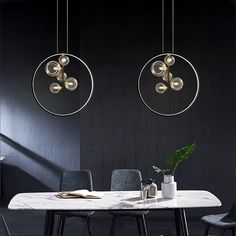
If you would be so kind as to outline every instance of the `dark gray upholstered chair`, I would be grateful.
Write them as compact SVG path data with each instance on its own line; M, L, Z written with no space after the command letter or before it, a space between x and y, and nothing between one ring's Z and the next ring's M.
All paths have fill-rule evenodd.
M224 236L226 230L230 230L232 231L232 235L235 235L236 222L235 207L234 205L233 205L229 213L220 214L208 215L202 217L201 219L205 224L206 225L205 228L204 236L207 236L209 232L210 227L213 227L221 231L221 236Z
M221 232L221 236L224 236L226 231L229 230L232 232L232 235L235 235L236 227L236 204L235 200L229 212L228 213L209 215L204 216L200 219L206 224L204 236L207 236L211 227L213 227L217 229ZM234 198L236 201L236 187L235 185L233 196L234 194ZM236 178L236 166L235 168L235 180Z
M138 190L140 189L140 185L142 178L141 173L139 170L133 169L116 169L112 171L111 181L111 185L110 190L113 191L132 191ZM147 236L147 231L145 219L145 215L150 211L111 211L109 212L112 216L112 222L110 234L112 236L114 235L114 232L115 222L118 217L129 216L135 217L137 221L139 235L142 235L141 229L142 224L143 232L144 230L144 235ZM141 225L139 224L141 220L141 224Z
M88 170L81 170L79 171L64 171L61 178L60 191L71 191L79 189L88 189L86 190L92 191L93 189L92 176L90 171ZM68 217L79 217L86 220L89 235L91 236L92 234L91 228L90 217L95 212L93 211L56 211L56 215L60 216L59 217L57 228L57 235L63 235L64 230L65 220Z
M4 218L1 214L0 219L0 236L10 236L10 233Z

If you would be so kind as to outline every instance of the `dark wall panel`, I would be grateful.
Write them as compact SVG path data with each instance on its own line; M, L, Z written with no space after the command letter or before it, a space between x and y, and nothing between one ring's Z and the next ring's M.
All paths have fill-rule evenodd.
M27 191L58 190L61 171L65 169L80 169L80 145L79 114L71 117L62 118L50 115L41 109L36 102L33 97L31 89L31 81L34 71L39 63L51 54L56 53L56 14L54 2L48 2L45 8L45 2L35 1L2 1L1 6L1 103L1 154L6 156L2 167L3 195L7 201L17 192ZM60 39L60 46L64 42Z

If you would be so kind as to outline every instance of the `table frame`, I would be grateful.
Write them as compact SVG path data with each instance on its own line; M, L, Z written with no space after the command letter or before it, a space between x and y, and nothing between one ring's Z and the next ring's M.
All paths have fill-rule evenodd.
M169 210L173 210L174 214L176 228L176 232L177 236L189 236L189 232L188 227L186 214L184 208L175 208L173 209L168 209ZM44 231L43 235L45 236L49 236L53 235L54 226L55 220L55 216L56 210L46 210L46 213L44 227ZM105 210L95 210L98 211L107 211ZM150 208L145 210L149 210L150 212ZM159 210L163 210L161 209L156 209ZM126 210L129 211L133 211L131 210ZM167 210L166 209L162 209L165 210ZM124 211L123 209L122 211Z

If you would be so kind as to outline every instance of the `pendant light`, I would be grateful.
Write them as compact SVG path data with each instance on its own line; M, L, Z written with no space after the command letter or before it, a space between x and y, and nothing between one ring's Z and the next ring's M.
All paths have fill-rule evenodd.
M142 101L147 108L156 114L164 116L173 116L178 115L188 110L193 104L198 96L199 88L199 78L196 70L189 60L180 55L176 54L174 49L175 43L174 36L174 0L171 0L171 18L172 16L171 25L171 52L165 53L165 0L162 0L162 53L148 60L142 68L139 74L138 81L138 92Z
M68 20L68 0L66 0L66 52L59 53L59 40L62 35L59 36L59 0L56 0L56 47L57 53L50 56L45 59L39 64L34 73L32 81L32 89L34 98L41 108L52 115L61 116L67 116L75 114L82 110L87 105L91 98L94 87L93 77L90 69L84 61L75 55L69 53L69 36L68 27L69 29Z
M58 93L64 88L70 91L74 91L78 86L78 80L72 77L67 77L67 75L64 71L64 67L68 65L70 60L68 56L64 54L61 54L58 59L58 63L57 61L50 61L46 64L45 69L46 74L52 77L55 77L58 82L51 83L50 87L50 91L55 94Z

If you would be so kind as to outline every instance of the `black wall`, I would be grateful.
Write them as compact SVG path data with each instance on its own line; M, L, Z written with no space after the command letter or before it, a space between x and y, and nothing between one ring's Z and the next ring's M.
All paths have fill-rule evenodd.
M58 188L60 172L64 169L89 169L93 172L95 190L109 189L110 174L113 168L137 168L141 170L144 178L153 176L160 187L162 175L156 175L152 169L153 164L165 165L166 158L178 148L190 141L196 141L197 148L193 155L179 167L175 177L178 183L179 189L203 189L211 191L221 199L225 210L229 208L232 201L232 193L234 181L235 147L235 114L236 110L235 93L235 5L229 1L188 1L176 0L175 38L176 52L190 60L197 69L200 79L200 91L198 99L191 109L182 115L170 118L160 117L150 112L142 103L137 92L137 79L139 72L146 61L161 52L161 1L118 1L113 4L101 1L70 1L70 52L82 58L91 68L95 81L95 89L91 102L79 115L65 118L58 118L44 112L34 101L31 91L31 78L34 70L39 62L51 54L55 54L55 1L1 1L1 131L2 135L1 154L7 157L3 164L3 194L7 200L16 192L45 190Z
M40 62L50 55L56 53L56 34L55 7L54 2L26 1L3 1L1 4L1 125L2 140L1 145L1 154L6 156L2 169L3 181L3 196L7 202L16 192L47 190L58 190L61 171L65 169L80 169L80 130L79 115L66 118L62 118L50 115L42 110L34 100L31 89L31 81L34 71ZM62 38L59 46L63 51L64 42Z

